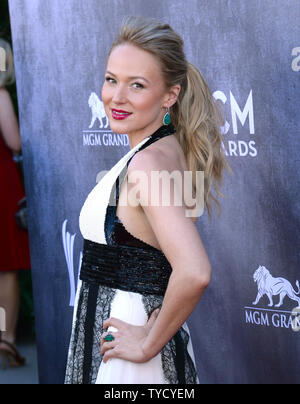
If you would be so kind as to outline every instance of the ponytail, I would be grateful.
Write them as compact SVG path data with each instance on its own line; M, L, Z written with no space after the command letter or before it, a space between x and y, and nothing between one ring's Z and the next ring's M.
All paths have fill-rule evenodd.
M221 211L221 207L217 197L225 195L220 190L223 180L223 168L232 173L231 169L227 162L223 147L223 136L220 130L224 120L221 112L204 78L200 72L192 63L188 63L186 79L183 85L181 93L176 103L172 108L171 115L172 120L176 129L176 136L184 152L189 170L193 175L193 190L203 200L210 219L212 218L212 200L216 203L220 215ZM199 193L199 184L196 183L196 171L204 171L204 195ZM216 191L216 196L213 195L212 188Z

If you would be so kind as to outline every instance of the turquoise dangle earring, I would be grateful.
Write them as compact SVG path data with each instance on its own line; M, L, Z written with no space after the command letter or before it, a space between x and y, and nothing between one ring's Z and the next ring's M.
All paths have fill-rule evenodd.
M165 108L167 109L167 111L165 115L164 116L163 121L163 125L167 126L170 125L171 121L171 119L169 111L169 107Z

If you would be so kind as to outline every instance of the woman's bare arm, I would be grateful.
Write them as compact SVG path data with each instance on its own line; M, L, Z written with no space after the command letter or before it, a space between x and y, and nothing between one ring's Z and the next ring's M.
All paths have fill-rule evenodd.
M172 267L172 272L160 312L154 324L143 345L144 353L150 358L159 353L163 347L175 334L191 314L199 301L210 281L211 273L211 265L195 224L186 215L185 206L151 206L151 198L154 192L161 192L151 187L151 171L170 170L170 165L174 171L174 164L156 151L145 150L143 154L139 152L129 168L128 175L135 170L143 171L149 181L140 180L138 186L141 205L154 232L161 248ZM174 199L175 187L171 187L171 203Z
M21 141L18 123L16 115L14 109L13 104L11 100L10 95L6 89L0 89L0 128L3 135L4 140L6 144L13 152L18 153L21 151Z

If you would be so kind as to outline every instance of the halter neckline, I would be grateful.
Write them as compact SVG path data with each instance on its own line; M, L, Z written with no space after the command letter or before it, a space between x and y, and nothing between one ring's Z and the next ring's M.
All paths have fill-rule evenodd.
M166 136L174 134L176 131L175 127L171 124L167 125L169 126L163 125L159 128L153 133L145 138L136 145L133 149L137 149L136 151L140 150L144 148L155 141Z
M159 138L175 133L176 131L172 123L168 125L163 125L159 128L151 135L149 136L152 140L153 139L160 137Z

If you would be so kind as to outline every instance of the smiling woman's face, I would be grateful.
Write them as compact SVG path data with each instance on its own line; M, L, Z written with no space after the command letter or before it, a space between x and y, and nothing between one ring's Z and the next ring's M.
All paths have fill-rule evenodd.
M105 111L110 123L111 130L116 133L128 134L135 144L158 129L163 123L163 118L166 112L165 108L171 104L172 95L165 87L160 65L158 61L152 54L130 44L122 44L113 49L108 60L106 73L102 91L102 100L104 104Z

